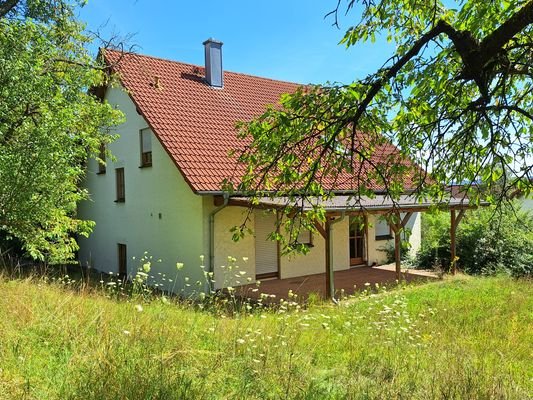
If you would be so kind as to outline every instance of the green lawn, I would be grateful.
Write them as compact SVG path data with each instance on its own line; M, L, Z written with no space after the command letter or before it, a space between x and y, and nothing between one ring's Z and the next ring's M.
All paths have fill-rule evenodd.
M533 394L533 294L531 282L514 280L505 277L485 278L458 278L358 297L336 306L317 304L303 310L290 305L275 312L255 312L237 317L221 317L205 311L196 311L190 306L171 304L157 299L143 304L135 300L116 301L97 293L82 292L35 280L9 280L0 278L0 398L13 399L279 399L395 399L526 399Z

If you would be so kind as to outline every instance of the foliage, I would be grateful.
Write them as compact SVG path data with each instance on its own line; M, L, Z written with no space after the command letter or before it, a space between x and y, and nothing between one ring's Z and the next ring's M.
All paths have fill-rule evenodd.
M411 247L409 240L411 232L407 229L401 231L400 252L400 258L403 263L410 263L411 259L410 251ZM390 241L381 249L385 251L386 257L386 262L391 263L395 262L395 245L393 241Z
M287 196L288 207L298 208L300 197L325 196L338 189L352 191L356 200L362 196L372 196L376 190L386 192L394 199L412 189L418 198L446 201L444 188L454 182L482 182L487 194L498 182L499 196L490 196L489 200L509 197L512 189L519 189L527 196L531 191L533 183L529 178L533 170L533 93L531 65L531 51L533 32L533 0L462 1L350 0L340 1L331 15L338 26L343 5L347 4L346 13L359 22L347 30L341 42L348 47L364 41L386 40L394 46L395 52L382 68L365 78L346 84L309 85L282 97L279 105L273 106L257 119L240 125L242 136L251 143L238 157L246 167L242 183L232 189L261 196ZM472 185L469 195L472 201L477 201L479 185ZM510 171L501 186L502 171ZM319 220L325 220L320 212L312 210ZM391 143L397 146L401 154L394 154Z
M87 193L78 186L84 174L84 164L88 155L97 156L100 144L111 141L112 135L107 135L109 128L120 121L120 113L90 94L87 89L103 84L106 77L105 72L86 50L90 39L83 32L83 27L74 17L75 3L68 1L28 1L20 3L5 15L0 16L0 236L17 238L31 257L49 262L62 262L72 258L77 246L73 234L87 235L91 230L93 223L76 218L76 203L87 197Z
M533 218L530 213L515 210L511 205L500 209L488 208L468 212L458 227L457 236L457 254L459 258L458 262L461 269L468 273L479 274L490 274L503 271L514 276L531 276L533 272ZM422 241L422 247L417 255L417 264L422 267L437 267L443 270L448 270L450 265L450 241L449 234L450 222L448 213L422 215L424 237ZM496 211L500 214L497 218L493 218Z
M48 284L40 280L0 280L0 329L2 336L0 343L0 398L51 399L202 399L233 398L260 399L361 399L408 398L412 399L481 398L524 399L532 392L530 353L532 292L530 282L503 278L462 278L413 287L360 294L336 306L322 303L289 311L282 308L241 313L232 318L199 311L187 303L155 297L150 300L106 298L106 294L73 289L69 280Z
M450 254L450 227L451 223L449 213L445 212L422 213L421 219L422 223L421 230L422 234L421 241L421 247L416 255L415 264L420 268L431 268L443 271L448 271L451 265ZM459 231L463 224L467 223L468 219L464 218L459 225ZM463 262L458 262L459 266Z

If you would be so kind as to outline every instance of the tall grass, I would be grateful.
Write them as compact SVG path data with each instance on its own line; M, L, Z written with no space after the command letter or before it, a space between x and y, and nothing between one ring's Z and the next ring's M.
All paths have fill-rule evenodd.
M344 301L337 307L323 302L304 307L288 300L273 310L244 307L241 312L228 315L220 303L220 312L212 312L215 305L199 310L198 305L161 296L111 296L108 290L72 290L74 284L63 281L45 282L41 279L0 279L0 398L13 399L371 399L398 398L421 399L525 399L533 393L533 372L531 360L533 337L533 302L531 282L503 277L479 278L460 277L440 282L391 290L367 291Z

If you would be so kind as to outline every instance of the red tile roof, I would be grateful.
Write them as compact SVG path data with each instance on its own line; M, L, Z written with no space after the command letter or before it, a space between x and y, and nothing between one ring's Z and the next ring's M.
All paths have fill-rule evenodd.
M118 73L121 81L134 103L181 172L188 183L195 192L220 191L222 181L233 176L235 172L236 160L228 156L229 151L243 148L245 142L237 137L235 126L236 121L247 121L262 114L267 104L277 104L281 94L295 92L298 84L224 71L224 88L213 88L204 81L204 67L137 54L125 54L107 49L104 54L105 59ZM352 177L347 176L337 180L336 189L341 190L354 189ZM390 144L383 149L384 153L397 152L396 148Z

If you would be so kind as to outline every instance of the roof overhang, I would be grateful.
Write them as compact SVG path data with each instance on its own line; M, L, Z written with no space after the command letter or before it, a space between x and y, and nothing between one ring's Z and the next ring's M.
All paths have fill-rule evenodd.
M366 213L373 214L386 214L392 212L422 212L431 209L471 209L480 206L489 206L487 202L474 203L470 202L468 198L457 198L451 197L437 201L421 200L412 195L402 195L397 199L393 199L387 195L377 195L373 197L348 195L338 195L333 197L324 199L316 197L305 198L291 197L262 197L258 198L240 197L231 197L228 202L228 205L266 209L283 209L288 207L292 209L300 209L304 211L310 211L317 208L322 208L330 215L351 213L356 214Z

